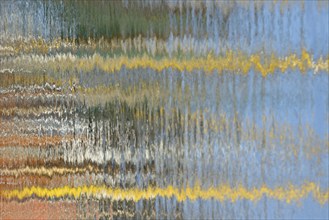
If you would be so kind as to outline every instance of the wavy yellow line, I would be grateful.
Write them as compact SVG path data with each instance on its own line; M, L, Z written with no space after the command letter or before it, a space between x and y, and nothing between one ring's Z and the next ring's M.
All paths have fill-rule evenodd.
M227 185L222 185L216 188L203 189L198 185L181 189L171 186L164 188L157 188L149 187L145 189L139 189L135 188L129 189L111 188L104 186L94 186L72 187L66 186L52 189L37 187L25 188L22 190L7 190L0 192L1 196L7 199L17 198L21 200L29 197L33 195L43 198L51 198L72 197L76 199L83 195L90 197L103 198L110 198L114 200L124 200L122 199L137 201L144 199L151 199L157 196L170 198L174 196L179 201L202 199L214 199L220 201L229 200L234 202L240 199L245 199L251 201L258 201L264 196L272 199L284 201L288 203L294 201L298 201L307 197L310 193L321 204L328 202L329 196L329 189L325 192L321 191L319 186L312 182L305 184L299 188L290 184L287 188L279 187L272 189L264 185L260 188L248 189L242 186L234 188Z
M265 76L273 73L277 70L284 72L290 69L300 70L302 72L309 70L316 72L321 71L329 72L329 58L323 59L321 56L317 61L313 60L313 56L304 49L300 57L295 54L280 58L273 55L269 57L257 54L254 54L249 56L240 52L228 51L225 56L216 57L210 53L207 57L197 58L185 58L181 59L173 58L168 58L156 59L147 55L133 57L123 56L111 58L112 57L103 57L96 53L92 56L86 57L80 57L70 54L58 54L54 56L24 56L16 58L12 61L8 61L7 68L14 64L16 68L31 69L36 70L41 67L49 70L56 71L60 70L65 71L71 71L76 69L86 71L93 71L95 67L107 72L113 73L119 71L124 65L127 69L150 68L157 71L161 71L168 68L173 68L183 72L185 70L190 72L196 69L203 69L206 73L211 73L216 70L220 73L224 71L228 71L234 73L242 73L246 74L253 69Z

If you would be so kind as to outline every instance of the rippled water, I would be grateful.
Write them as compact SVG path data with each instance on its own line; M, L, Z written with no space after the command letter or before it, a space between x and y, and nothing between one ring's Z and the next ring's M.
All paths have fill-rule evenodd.
M156 218L213 219L273 219L328 218L329 180L328 111L329 99L328 18L329 4L323 1L261 2L169 1L0 1L0 219L44 218L58 219Z

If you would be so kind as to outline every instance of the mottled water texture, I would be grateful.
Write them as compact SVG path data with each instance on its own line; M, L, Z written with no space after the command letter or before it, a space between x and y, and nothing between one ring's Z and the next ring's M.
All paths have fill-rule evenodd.
M329 4L325 1L146 1L18 1L0 1L0 219L107 219L111 218L202 219L328 219L329 181L329 133L328 129L329 83Z

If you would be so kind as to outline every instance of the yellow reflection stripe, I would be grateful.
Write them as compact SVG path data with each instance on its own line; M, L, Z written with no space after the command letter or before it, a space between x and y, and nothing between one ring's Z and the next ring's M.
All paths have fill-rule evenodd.
M92 56L84 57L80 57L70 54L59 54L52 56L48 56L28 55L15 58L7 67L14 64L16 68L20 68L33 70L42 67L42 70L63 71L71 71L76 70L89 71L93 71L95 67L101 70L112 73L119 71L124 65L127 69L150 68L157 71L161 71L168 68L172 68L181 71L185 70L190 72L196 69L202 69L207 73L211 73L216 70L220 73L227 71L234 73L241 73L246 74L253 69L264 76L274 73L277 70L285 73L288 69L298 70L303 73L310 69L315 72L324 71L329 72L329 59L320 58L315 61L310 53L304 50L299 58L295 53L285 57L278 57L273 55L268 57L259 54L247 55L240 52L229 51L223 56L218 57L210 54L206 57L196 58L166 58L156 59L147 55L132 57L125 56L113 57L104 57L96 53Z
M83 195L90 197L103 198L110 198L114 200L129 200L138 201L142 199L151 199L157 196L169 198L174 196L180 202L188 199L192 200L201 199L214 199L220 201L229 200L233 202L241 199L245 199L251 201L258 201L264 196L272 199L284 201L288 203L301 200L311 194L313 198L321 204L328 202L329 190L325 191L320 190L319 186L312 182L309 182L300 187L290 185L287 187L279 187L271 189L265 185L259 188L248 189L242 186L234 188L227 185L222 185L215 188L202 189L199 185L195 185L194 187L178 188L171 186L164 188L159 188L149 187L145 189L131 188L132 189L111 188L104 186L94 186L72 187L66 186L52 189L37 187L25 188L21 190L5 190L1 192L1 197L8 199L16 198L21 200L29 197L33 195L43 198L53 198L72 197L76 199Z

